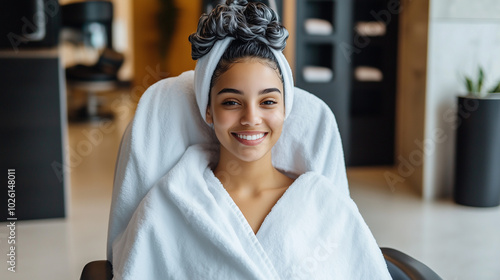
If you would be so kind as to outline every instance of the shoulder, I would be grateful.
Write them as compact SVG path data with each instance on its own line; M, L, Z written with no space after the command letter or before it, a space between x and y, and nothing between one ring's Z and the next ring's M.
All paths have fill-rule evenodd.
M295 180L293 190L291 196L293 199L292 204L297 205L307 205L307 213L315 213L309 216L316 216L320 219L325 219L329 221L334 217L341 217L348 220L355 221L356 224L363 225L364 223L363 219L356 204L346 192L342 190L342 186L335 185L333 182L326 177L318 173L310 171L301 175Z
M333 182L325 176L315 171L308 171L304 173L297 177L296 181L302 182L303 183L307 183L311 185L315 185L314 189L315 188L316 188L327 191L331 190L333 191L335 190Z
M351 204L353 202L349 195L342 189L346 186L340 186L338 185L327 177L315 171L309 171L304 173L297 178L294 183L299 184L301 189L302 189L306 192L315 194L315 197L321 197L322 199L326 199L336 203L346 203Z

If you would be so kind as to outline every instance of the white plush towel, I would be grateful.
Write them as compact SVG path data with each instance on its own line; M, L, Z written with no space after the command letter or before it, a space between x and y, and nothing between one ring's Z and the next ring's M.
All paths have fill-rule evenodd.
M279 64L284 80L286 118L281 136L272 151L273 165L289 176L297 179L278 202L267 217L256 236L225 190L209 169L218 161L218 142L213 131L205 122L204 118L212 70L232 38L227 38L216 43L211 51L199 60L195 72L189 71L177 77L163 80L150 87L141 98L133 121L124 134L116 168L108 237L108 259L112 262L116 279L290 279L330 279L332 275L344 280L346 276L362 279L367 275L388 275L380 250L349 197L341 141L335 119L329 107L314 95L293 87L292 73L282 53L272 50ZM322 244L327 244L328 255L318 253ZM308 266L311 255L322 263ZM332 250L331 241L333 237L340 250Z
M375 82L379 82L383 80L383 73L378 68L366 66L359 66L355 68L355 77L357 81L361 81L366 82L370 81Z
M133 121L124 134L118 159L116 169L108 235L108 259L112 261L111 246L116 236L124 231L139 203L153 185L175 165L189 146L200 143L216 143L217 140L212 130L201 116L195 99L194 86L194 71L188 71L177 77L163 80L150 87L144 94L139 103ZM326 176L342 191L347 194L348 190L344 161L340 137L334 116L328 106L322 101L308 92L295 88L295 105L293 111L285 121L282 135L273 149L273 164L286 172L298 174L313 170Z
M359 35L366 36L384 36L386 33L386 24L383 22L377 21L373 21L375 22L357 22L355 28L355 29Z
M307 33L311 35L328 35L332 33L333 31L333 27L331 23L329 21L321 19L316 18L312 18L304 21L304 27Z
M303 69L303 77L305 81L313 83L314 82L330 82L333 77L333 72L330 68L317 66L305 66Z
M278 201L255 234L237 206L210 168L213 164L218 152L215 144L192 145L172 169L156 183L141 202L125 231L113 243L113 270L115 279L260 279L264 280L279 279L390 279L383 257L374 239L350 197L321 174L311 171L299 176Z
M357 279L389 279L381 253L349 196L340 139L334 117L327 105L315 96L295 88L294 106L284 125L282 136L273 148L273 162L277 168L294 177L303 173L286 192L268 216L256 236L242 215L208 167L217 159L217 142L213 133L198 113L193 87L193 70L176 77L163 80L152 86L141 99L132 124L125 133L117 166L110 221L108 248L108 258L113 264L116 279Z

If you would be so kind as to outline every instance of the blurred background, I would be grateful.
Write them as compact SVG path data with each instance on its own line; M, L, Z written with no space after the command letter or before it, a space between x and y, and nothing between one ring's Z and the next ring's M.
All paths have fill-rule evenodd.
M483 137L493 144L474 143L472 154L486 154L476 159L466 158L466 165L461 164L461 151L466 151L457 136L477 108L476 103L457 104L457 97L468 95L465 76L492 89L500 80L500 2L489 0L468 1L464 0L272 0L263 2L275 10L291 34L284 52L292 67L296 86L307 90L324 100L335 114L343 142L351 194L380 245L398 249L422 261L446 279L499 279L500 270L496 262L500 256L500 179L497 171L500 163L500 118L491 112L465 136L489 130ZM142 0L79 1L63 0L20 0L0 2L0 72L1 110L0 165L6 181L14 175L15 183L1 193L0 261L0 279L78 279L84 265L91 260L105 259L107 227L115 164L122 134L132 118L140 97L149 86L162 79L176 76L195 67L188 36L195 31L200 14L211 9L219 1ZM8 239L12 232L7 225L16 220L16 273L9 272ZM472 171L472 193L462 191L464 179L457 177L457 167L460 175ZM477 74L480 66L484 74Z

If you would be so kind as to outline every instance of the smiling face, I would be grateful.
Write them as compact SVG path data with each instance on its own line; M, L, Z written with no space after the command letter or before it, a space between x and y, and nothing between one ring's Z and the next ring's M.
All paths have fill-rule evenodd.
M227 71L220 75L212 87L210 94L211 102L207 109L206 119L208 123L213 123L216 135L221 145L221 156L234 157L246 162L256 161L266 156L270 157L272 148L281 135L285 113L283 84L276 70L272 69L266 62L256 58L246 58L230 66Z

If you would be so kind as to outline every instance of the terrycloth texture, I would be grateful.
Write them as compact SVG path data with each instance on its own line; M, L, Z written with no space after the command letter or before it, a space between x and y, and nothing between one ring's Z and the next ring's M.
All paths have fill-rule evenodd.
M118 235L124 232L140 202L155 183L175 165L189 146L200 143L218 143L213 131L200 116L194 93L194 71L188 71L176 77L160 81L149 88L139 102L133 121L124 134L116 168L108 234L108 260L113 261L113 251L111 246ZM289 174L302 174L308 171L314 171L325 176L332 182L331 187L347 195L348 191L344 160L340 137L335 119L330 109L322 100L311 94L296 88L294 92L294 105L284 124L282 134L272 151L273 165Z
M152 187L135 212L127 228L113 243L113 267L114 279L310 279L391 279L381 252L353 202L346 193L336 186L327 178L315 172L308 172L298 177L278 201L264 221L256 235L235 203L210 168L218 152L214 143L190 146L178 163Z
M208 103L210 88L210 83L212 75L220 59L231 42L235 38L227 37L224 39L216 42L208 54L198 59L195 70L195 90L197 103L202 117L205 121L205 116ZM285 115L286 120L292 109L294 97L293 99L294 92L293 75L290 67L282 52L270 48L270 49L278 62L284 81Z

